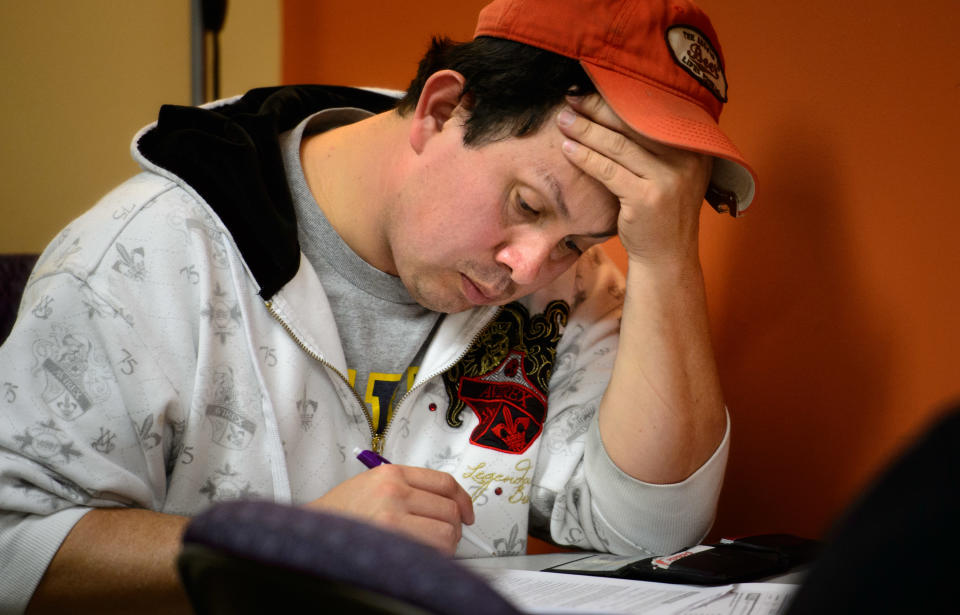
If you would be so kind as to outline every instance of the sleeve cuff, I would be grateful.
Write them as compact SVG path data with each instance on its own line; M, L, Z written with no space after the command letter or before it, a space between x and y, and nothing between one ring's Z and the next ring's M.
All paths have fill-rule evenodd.
M92 509L85 507L72 507L44 516L7 513L0 515L0 544L5 555L4 573L0 577L0 613L22 613L26 608L38 584L63 541L81 517Z
M669 484L653 484L637 480L620 470L609 457L602 442L596 417L592 422L587 434L585 457L585 476L591 492L593 509L596 520L605 524L620 544L616 550L633 551L640 550L658 554L666 554L700 542L709 531L713 523L729 452L730 419L727 412L727 422L723 439L711 457L692 474L681 482Z

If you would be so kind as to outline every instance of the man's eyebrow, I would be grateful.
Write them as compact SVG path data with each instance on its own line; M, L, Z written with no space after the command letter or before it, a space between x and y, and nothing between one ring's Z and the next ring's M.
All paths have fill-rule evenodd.
M565 218L570 218L569 212L564 199L562 189L558 180L547 170L541 170L540 176L544 181L549 189L557 206L559 213Z
M569 218L569 211L564 200L561 185L551 173L546 170L542 170L540 175L549 189L557 206L559 213L565 218ZM614 226L612 229L595 233L582 234L581 236L589 238L606 239L618 235L618 227Z

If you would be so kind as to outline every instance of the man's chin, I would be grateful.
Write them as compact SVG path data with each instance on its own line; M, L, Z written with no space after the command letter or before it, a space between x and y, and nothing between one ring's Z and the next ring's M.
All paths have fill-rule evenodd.
M489 300L482 302L475 303L462 296L446 297L414 296L418 304L427 309L436 312L448 314L453 314L463 312L474 308L504 305L510 302L511 298L504 299L495 301Z
M418 304L428 310L440 313L453 314L463 312L475 307L465 298L461 296L439 296L439 293L412 293L413 297Z

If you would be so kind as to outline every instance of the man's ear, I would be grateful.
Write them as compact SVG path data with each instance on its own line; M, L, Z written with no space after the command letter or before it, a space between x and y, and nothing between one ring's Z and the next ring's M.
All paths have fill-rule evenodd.
M433 73L424 84L412 118L409 138L412 147L419 154L429 139L440 133L449 120L459 121L459 114L456 110L460 104L461 96L465 82L463 75L453 70L445 69Z

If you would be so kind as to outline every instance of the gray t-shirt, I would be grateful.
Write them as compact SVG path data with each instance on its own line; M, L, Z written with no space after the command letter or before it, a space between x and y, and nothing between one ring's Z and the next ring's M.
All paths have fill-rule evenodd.
M296 128L281 135L280 144L298 222L298 236L301 249L318 274L328 296L343 346L351 384L366 404L378 433L388 424L391 398L399 399L409 388L415 377L419 356L440 317L439 313L428 310L415 302L399 278L379 270L364 261L344 242L329 223L307 185L300 158L300 145L303 137L369 117L370 113L360 109L342 108L322 111L304 120Z

